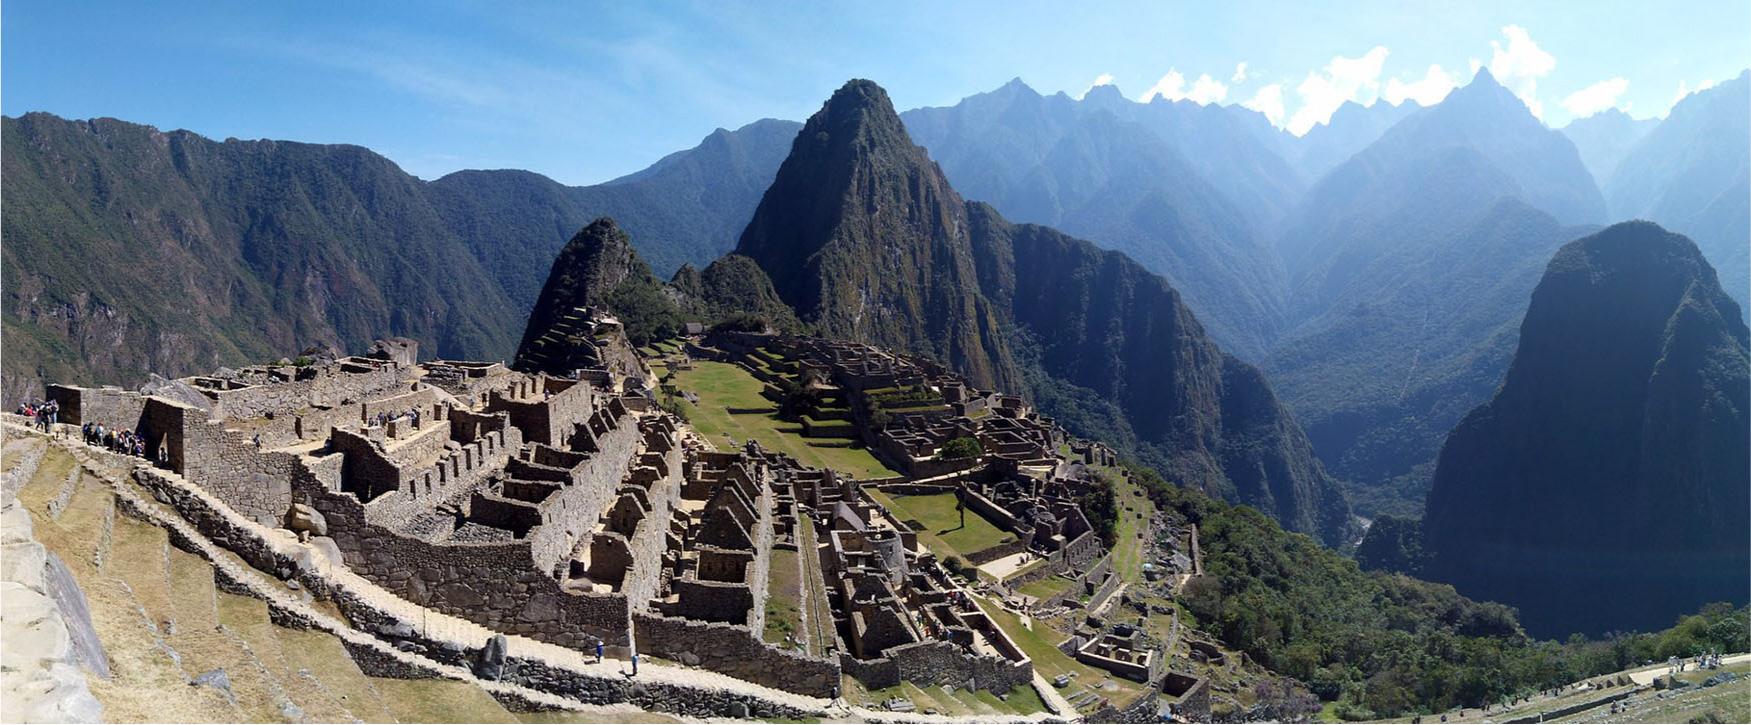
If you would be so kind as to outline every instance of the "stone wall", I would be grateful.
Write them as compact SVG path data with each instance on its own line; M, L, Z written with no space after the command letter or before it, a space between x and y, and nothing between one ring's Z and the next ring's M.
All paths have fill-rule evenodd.
M1016 687L1031 684L1033 671L1031 662L1019 662L969 652L957 644L941 640L930 640L888 648L879 659L859 660L847 653L840 654L840 662L842 669L870 689L890 688L906 680L918 686L945 685L985 690L999 694L1007 693Z
M830 697L839 684L841 671L839 663L772 647L759 640L744 626L699 622L635 611L633 618L639 651L785 691L818 697Z
M253 443L240 434L225 430L223 424L207 421L201 411L153 398L146 411L149 446L159 441L161 432L170 453L170 467L192 481L198 481L205 490L242 515L264 525L279 527L292 502L291 479L303 466L293 454L257 451Z
M146 397L136 392L110 388L95 389L64 385L48 385L46 391L46 397L60 404L59 422L77 425L89 422L102 424L108 429L130 429L135 428L144 408Z
M403 378L407 370L382 361L366 361L348 358L321 368L281 368L292 372L292 380L263 385L253 385L227 390L202 389L203 393L214 400L213 416L226 418L259 418L271 413L287 413L314 406L332 407L373 398L382 398L411 387Z
M313 593L329 600L354 627L408 647L413 653L444 664L468 666L486 643L472 644L429 638L416 623L401 621L383 610L380 603L348 588L335 586L305 560L283 553L233 517L158 471L136 469L136 480L205 535L260 571L289 573ZM800 709L751 695L710 688L589 675L539 659L507 654L502 681L595 704L630 703L646 709L702 718L721 717L757 717L803 719L820 715L818 711ZM422 678L439 674L405 662L392 662L379 650L349 652L364 659L359 665L385 677ZM270 605L270 614L276 623L307 628L311 623L288 620L289 611ZM249 595L246 589L226 580L223 569L216 571L221 589ZM188 547L172 530L172 543L184 548Z
M1152 723L1159 722L1159 697L1157 691L1151 689L1129 703L1116 703L1110 702L1086 718L1087 722L1104 723ZM1195 722L1209 722L1207 711L1205 717L1191 720Z

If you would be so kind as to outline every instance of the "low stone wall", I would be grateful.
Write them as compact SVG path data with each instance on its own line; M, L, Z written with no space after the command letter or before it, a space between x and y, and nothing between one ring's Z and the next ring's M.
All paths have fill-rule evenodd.
M1152 723L1159 722L1159 698L1156 690L1150 689L1129 703L1109 703L1085 718L1088 723ZM1207 706L1205 717L1192 720L1196 722L1208 722Z
M930 640L889 648L880 659L859 660L847 653L840 654L840 667L867 687L873 689L892 687L906 680L918 686L945 685L984 690L999 694L1007 693L1020 685L1031 685L1033 672L1031 662L1017 662L997 657L974 654L953 643L940 640Z
M781 690L818 697L830 697L840 682L841 669L839 663L774 648L761 641L747 627L724 624L700 622L635 612L633 618L636 640L639 651Z

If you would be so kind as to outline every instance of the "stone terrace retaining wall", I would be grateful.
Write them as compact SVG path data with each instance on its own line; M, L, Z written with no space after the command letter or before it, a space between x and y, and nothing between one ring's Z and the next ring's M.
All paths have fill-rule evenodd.
M637 612L633 616L639 651L781 690L818 697L829 697L840 682L841 664L767 646L745 627L726 624L699 622Z
M1019 686L1032 684L1033 669L1030 663L970 653L954 643L938 640L930 640L889 648L880 659L859 660L848 653L840 654L840 664L843 670L871 689L889 688L907 680L919 686L948 685L985 690L999 694L1007 693Z

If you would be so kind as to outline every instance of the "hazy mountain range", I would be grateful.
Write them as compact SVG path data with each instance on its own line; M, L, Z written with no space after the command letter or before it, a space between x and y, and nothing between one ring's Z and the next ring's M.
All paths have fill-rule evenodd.
M1174 288L1214 343L1263 369L1334 475L1346 482L1361 511L1419 512L1442 436L1470 409L1486 401L1506 370L1532 288L1554 249L1598 225L1641 215L1694 238L1743 312L1747 296L1747 75L1684 99L1663 122L1636 122L1607 113L1552 132L1485 73L1435 107L1348 104L1302 138L1290 137L1243 108L1168 101L1134 102L1103 85L1082 98L1040 95L1017 81L949 107L906 111L903 124L957 192L1011 220L1047 224L1125 254ZM86 122L33 114L5 120L5 393L16 398L35 390L43 378L136 383L149 371L173 375L278 356L318 341L359 349L374 335L409 334L444 356L509 358L516 342L514 324L534 303L550 261L568 237L599 215L615 218L660 279L686 264L698 269L736 247L801 126L772 119L717 133L641 172L593 187L568 187L527 171L465 171L424 183L364 148L269 141L218 141L106 119ZM997 381L1020 364L984 354Z

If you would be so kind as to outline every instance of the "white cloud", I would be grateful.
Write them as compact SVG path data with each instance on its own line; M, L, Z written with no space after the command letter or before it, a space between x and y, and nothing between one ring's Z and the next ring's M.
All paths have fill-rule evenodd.
M1240 84L1245 82L1247 78L1247 63L1244 61L1238 63L1234 72L1229 82L1236 84Z
M1574 118L1582 118L1593 115L1609 108L1618 107L1621 98L1628 88L1630 81L1621 77L1614 77L1586 87L1563 98L1561 104Z
M1536 44L1525 29L1516 25L1509 25L1502 28L1502 32L1507 41L1506 45L1496 40L1491 41L1492 57L1488 64L1488 68L1497 81L1520 97L1536 117L1542 118L1542 103L1536 98L1536 88L1538 79L1550 73L1556 67L1556 59Z
M1407 100L1411 100L1422 106L1430 106L1438 103L1459 85L1461 79L1455 74L1447 72L1439 64L1430 65L1422 79L1405 82L1395 77L1389 80L1382 96L1385 100L1395 106L1400 105Z
M1282 84L1270 84L1259 89L1252 98L1240 104L1244 107L1261 113L1274 125L1280 126L1285 115Z
M1673 106L1689 95L1712 88L1717 82L1713 80L1704 80L1694 87L1689 87L1685 81L1680 80L1677 91L1672 101ZM1667 110L1669 115L1670 109Z
M1302 102L1287 123L1288 130L1297 135L1303 135L1315 125L1329 121L1331 115L1346 101L1354 101L1364 105L1371 105L1379 94L1379 80L1384 62L1390 52L1385 46L1376 46L1360 57L1355 58L1335 57L1322 69L1311 72L1295 89Z
M1088 87L1084 90L1079 98L1086 97L1089 92L1093 90L1093 88L1105 85L1111 85L1114 81L1114 76L1109 73L1102 73L1097 76Z
M1206 105L1224 100L1227 96L1228 86L1206 74L1200 75L1187 89L1185 78L1177 69L1171 69L1139 97L1139 101L1147 103L1158 95L1171 101L1190 100L1201 105Z

